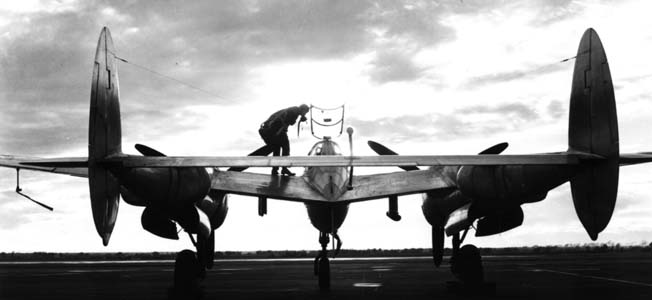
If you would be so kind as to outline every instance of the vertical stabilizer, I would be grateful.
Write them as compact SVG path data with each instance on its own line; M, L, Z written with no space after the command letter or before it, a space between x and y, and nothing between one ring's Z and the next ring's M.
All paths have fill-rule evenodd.
M598 36L594 29L590 28L585 31L580 42L575 63L570 101L569 132L569 151L595 154L606 158L606 160L584 162L580 166L576 176L570 180L575 209L580 220L592 240L596 240L599 234L608 224L613 212L616 200L618 183L618 166L619 148L618 129L614 91L608 63L604 49Z
M91 202L94 222L98 233L101 237L105 246L108 244L117 217L119 201L119 183L108 170L96 164L96 161L112 155L121 153L121 130L119 100L119 89L115 53L111 36L108 28L104 27L101 32L97 47L94 64L90 105L89 140L89 167L88 171Z

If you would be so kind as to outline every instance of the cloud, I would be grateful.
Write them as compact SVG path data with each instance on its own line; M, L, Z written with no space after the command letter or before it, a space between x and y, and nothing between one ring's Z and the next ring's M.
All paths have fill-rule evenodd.
M531 24L533 26L548 26L568 19L576 15L582 11L583 7L573 0L555 0L551 1L543 0L535 1L536 11L536 16L532 19Z
M522 103L508 103L495 106L479 105L462 108L457 110L456 114L494 114L513 119L517 119L519 121L531 121L535 120L539 118L539 116L531 106L528 106Z
M375 50L379 55L369 65L370 79L377 83L414 80L420 76L423 69L417 66L411 57L416 49L451 38L453 31L437 22L438 11L431 15L432 4L424 7L392 2L354 1L224 1L217 5L211 1L200 1L190 5L172 2L97 1L89 2L67 3L67 10L39 10L28 13L28 17L15 17L6 28L16 28L0 40L3 50L0 54L0 82L3 128L13 128L3 132L3 151L14 152L18 150L35 155L83 148L86 132L83 128L87 124L93 52L100 28L105 25L110 26L118 55L127 59L130 63L119 63L121 90L121 105L126 124L132 124L129 119L142 120L137 126L153 130L166 127L167 134L189 129L183 126L155 126L163 116L154 110L182 112L188 105L212 103L219 106L246 105L253 97L251 71L258 67L290 60L315 59L345 59ZM169 79L153 74L145 69L169 76L210 93L204 93ZM49 149L35 148L37 140L46 142ZM410 43L410 51L391 50ZM180 118L166 118L167 124L179 122ZM199 124L200 119L185 119L191 123ZM374 28L383 29L380 38Z
M453 39L455 36L454 28L444 25L440 21L442 17L451 13L451 8L433 1L378 1L373 4L373 9L370 9L369 14L370 23L380 39L397 42L400 42L402 47L415 47L428 45L432 45Z
M370 64L371 69L369 73L371 81L380 84L398 81L411 81L420 78L425 69L416 65L408 54L397 52L382 52L377 53L376 57Z
M558 119L565 115L565 110L564 106L562 102L558 100L553 100L548 104L547 109L548 114L554 119Z
M421 141L425 138L448 140L452 140L473 137L499 135L507 131L523 130L527 126L538 124L542 121L539 113L533 108L521 103L506 103L495 106L481 105L470 106L458 109L450 114L407 115L403 116L365 120L353 117L349 119L350 124L366 136L374 137L381 137L386 140L396 143L408 141Z
M557 63L550 64L538 65L525 69L494 73L473 77L469 79L463 84L462 88L478 88L486 85L503 83L527 78L530 79L567 69L568 65Z

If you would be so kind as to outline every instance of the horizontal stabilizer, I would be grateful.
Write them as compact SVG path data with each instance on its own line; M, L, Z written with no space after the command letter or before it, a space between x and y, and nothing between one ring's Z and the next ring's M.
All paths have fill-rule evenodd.
M639 164L645 163L652 162L652 153L650 152L645 152L643 153L634 153L620 154L619 161L619 165L623 166Z
M43 166L27 165L22 163L32 161L40 161L43 159L32 157L13 156L5 155L0 155L0 167L4 167L25 170L38 171L51 173L64 174L72 176L88 178L88 171L86 167L61 167Z
M109 167L149 167L153 168L164 167L323 167L327 166L340 167L357 166L355 167L424 166L469 165L577 165L583 160L601 160L601 156L575 152L564 152L560 153L525 155L451 155L429 156L404 156L400 155L384 156L305 156L259 157L252 156L246 157L231 157L227 156L217 157L200 156L196 157L152 157L130 156L115 156L97 162ZM51 166L52 164L40 162L34 165L43 166Z
M34 166L46 167L63 168L88 168L88 159L84 157L71 157L67 158L62 158L40 159L28 160L19 162L21 165Z

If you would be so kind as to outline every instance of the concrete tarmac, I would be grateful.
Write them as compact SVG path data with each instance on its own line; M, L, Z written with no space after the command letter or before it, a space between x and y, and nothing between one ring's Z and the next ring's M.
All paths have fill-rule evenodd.
M453 280L446 257L443 267L435 268L430 257L410 258L378 258L356 259L338 258L331 260L331 289L329 293L320 292L313 271L313 259L267 260L217 260L214 268L208 272L197 298L204 299L461 299L469 298L478 299L652 299L652 253L635 254L587 254L531 256L483 256L486 280L496 284L496 294L473 295L467 291L450 291L445 282ZM171 289L174 265L173 261L107 262L77 262L0 262L0 299L164 299L187 298L175 296Z

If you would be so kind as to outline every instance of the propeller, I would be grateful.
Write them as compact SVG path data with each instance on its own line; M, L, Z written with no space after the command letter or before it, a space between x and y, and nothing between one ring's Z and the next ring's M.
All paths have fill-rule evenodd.
M431 230L432 236L432 247L433 251L432 254L434 263L438 268L441 264L443 259L445 233L444 232L444 227L438 226L432 226ZM372 141L368 141L368 145L379 155L399 155L396 152L379 143ZM502 153L508 146L508 142L503 142L492 146L480 152L479 155L496 155ZM414 166L400 167L406 171L412 171L419 170L419 168Z
M246 156L267 156L272 153L273 150L271 146L265 145L250 153ZM241 172L249 168L247 167L232 167L226 170L228 171Z
M368 144L377 154L382 155L399 155L396 152L379 143L369 140ZM506 141L492 146L478 153L480 155L493 155L502 153L509 145ZM407 171L419 170L419 167L410 166L405 167L400 167Z

